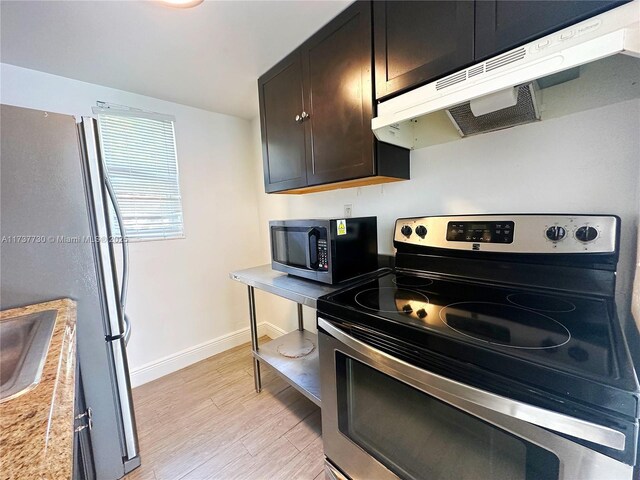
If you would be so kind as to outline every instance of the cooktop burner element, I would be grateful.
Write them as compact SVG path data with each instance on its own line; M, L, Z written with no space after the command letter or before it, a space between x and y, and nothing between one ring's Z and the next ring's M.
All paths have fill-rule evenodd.
M515 293L507 296L507 300L513 304L518 306L543 312L565 313L574 311L577 307L572 303L552 296L526 293Z
M550 349L559 347L570 341L571 335L568 329L563 325L549 316L516 306L491 302L457 302L448 305L440 310L440 318L448 327L465 336L485 342L513 348L528 349Z
M447 355L456 355L474 348L490 349L503 355L565 371L595 376L606 382L616 382L618 368L614 353L615 341L606 301L595 297L551 295L509 287L465 281L460 279L432 278L402 272L387 274L331 295L328 302L323 302L325 310L333 310L333 304L341 316L345 315L343 306L352 312L354 321L358 321L363 315L369 318L363 324L372 326L372 318L384 319L384 329L410 329L412 338L422 335L446 338L466 345L460 349L445 350ZM398 287L398 280L404 281L415 277L415 284L430 278L434 282L424 290L417 286L412 289ZM506 299L530 301L528 308L511 303ZM554 313L543 310L551 308L565 309ZM500 360L497 365L506 367L511 363ZM479 362L479 358L474 355L474 361Z
M418 288L422 288L430 285L435 282L431 279L422 277L404 276L398 276L393 279L393 283L400 287Z
M416 311L424 310L424 306L429 303L429 299L423 294L414 290L400 289L393 287L382 287L380 288L373 288L364 290L356 294L354 300L361 307L378 312L385 313L401 313L410 314Z

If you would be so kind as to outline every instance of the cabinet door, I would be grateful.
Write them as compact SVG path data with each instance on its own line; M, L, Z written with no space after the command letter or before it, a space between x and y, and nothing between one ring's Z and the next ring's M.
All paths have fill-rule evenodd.
M295 116L300 116L304 109L302 85L302 67L300 53L296 51L278 64L258 80L265 187L266 192L272 192L307 186L305 157L305 133L303 123Z
M373 109L372 74L371 4L367 2L355 2L302 46L304 66L304 88L306 99L306 112L310 115L304 122L307 135L307 177L309 186L374 175L375 171L373 152L374 145L371 123Z
M550 1L530 0L478 0L476 4L475 35L475 54L476 60L483 60L548 34L622 4L627 1L577 0L554 0Z
M376 98L378 99L436 79L460 69L473 62L474 1L452 1L374 1L374 24L376 83Z

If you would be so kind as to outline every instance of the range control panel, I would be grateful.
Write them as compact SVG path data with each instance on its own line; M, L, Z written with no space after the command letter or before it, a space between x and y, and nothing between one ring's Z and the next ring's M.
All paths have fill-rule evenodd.
M396 221L394 237L395 242L428 247L468 250L517 253L613 253L616 247L616 237L619 227L619 218L614 216L571 215L482 215L419 217L400 219Z
M447 241L464 242L507 243L512 243L514 236L514 222L510 221L504 221L500 222L449 222L447 228L447 233L446 237Z

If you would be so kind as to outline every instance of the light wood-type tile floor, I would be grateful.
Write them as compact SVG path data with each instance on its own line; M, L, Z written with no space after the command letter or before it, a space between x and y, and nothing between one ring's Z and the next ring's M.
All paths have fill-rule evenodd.
M179 480L230 479L265 480L323 479L323 456L319 408L283 380L269 367L262 365L263 390L259 395L254 391L253 371L249 344L245 344L207 359L133 390L142 466L126 476L126 480Z

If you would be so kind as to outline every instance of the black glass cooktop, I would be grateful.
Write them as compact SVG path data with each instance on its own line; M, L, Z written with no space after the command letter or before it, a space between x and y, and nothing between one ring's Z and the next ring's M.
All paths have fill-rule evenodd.
M454 340L468 350L474 347L500 353L503 359L510 357L607 382L614 382L620 375L615 353L616 338L608 303L604 299L540 293L503 287L482 285L468 282L398 274L389 274L326 298L327 302L355 312L365 313L387 321L396 328L407 328ZM359 320L366 323L366 315Z

